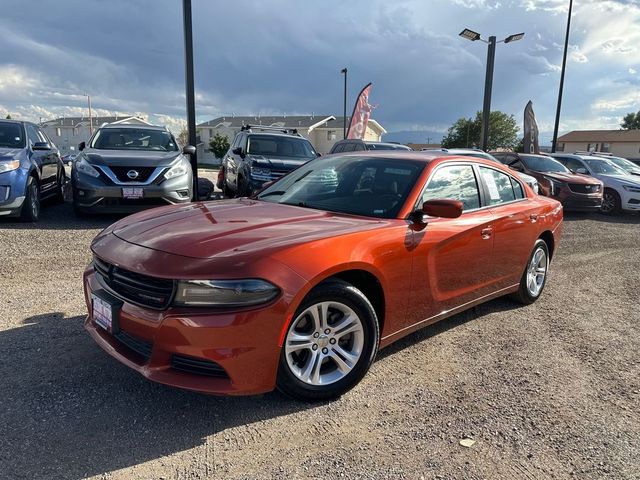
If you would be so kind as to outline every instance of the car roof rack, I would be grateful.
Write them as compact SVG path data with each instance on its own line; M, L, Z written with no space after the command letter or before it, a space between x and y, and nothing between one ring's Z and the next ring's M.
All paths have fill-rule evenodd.
M285 134L301 136L298 132L298 130L294 128L289 128L273 126L253 125L248 124L241 127L241 131L247 131L251 132L254 130L283 133Z
M575 151L574 154L579 155L586 155L605 156L613 156L613 154L609 152L586 151L585 151Z

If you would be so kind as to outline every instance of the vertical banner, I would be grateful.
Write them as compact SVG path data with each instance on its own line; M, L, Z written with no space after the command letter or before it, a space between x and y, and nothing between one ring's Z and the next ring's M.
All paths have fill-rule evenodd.
M529 101L526 106L524 112L524 137L523 139L524 153L539 153L539 132L531 101Z
M369 104L368 99L372 86L371 82L363 88L358 96L356 101L347 133L347 139L363 139L366 131L367 124L371 114L372 106Z

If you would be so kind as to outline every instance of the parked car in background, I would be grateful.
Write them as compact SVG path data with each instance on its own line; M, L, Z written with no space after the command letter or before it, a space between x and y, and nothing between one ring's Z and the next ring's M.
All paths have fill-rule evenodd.
M266 183L278 179L307 162L319 156L310 141L300 135L294 130L281 129L274 127L256 126L246 125L235 135L234 140L223 160L218 176L217 185L223 192L226 197L243 197L251 195Z
M35 222L39 219L41 201L49 197L60 202L64 201L63 190L66 180L65 170L58 149L43 131L34 123L10 120L0 120L0 216L18 216L24 221Z
M633 162L625 158L614 156L610 154L601 152L595 152L591 153L587 152L576 152L576 154L584 154L591 155L604 158L608 160L614 164L621 169L632 175L640 176L640 166Z
M398 150L413 151L410 147L398 143L369 141L357 139L344 139L336 142L329 153L331 154L338 153L345 153L355 151L367 151L390 150Z
M95 131L88 144L81 143L79 147L80 152L73 163L71 176L72 182L74 211L80 215L90 212L101 213L130 213L139 209L168 204L183 204L192 201L193 183L189 154L195 152L195 147L187 146L180 150L173 135L165 127L116 124L107 124Z
M573 172L589 178L596 178L604 184L604 192L601 212L605 214L611 214L623 211L640 211L640 179L620 168L608 159L592 155L584 155L556 153L551 156L560 162Z
M103 230L92 243L93 260L84 273L85 296L89 314L84 325L94 340L113 357L151 380L195 391L225 395L256 394L278 388L292 396L310 400L334 398L349 390L365 376L378 350L416 330L488 300L510 294L525 305L535 302L543 292L551 259L561 238L563 209L557 201L533 194L509 168L483 159L430 155L418 152L386 151L320 157L298 168L250 199L244 198L157 209L132 215Z
M603 186L601 181L572 173L563 165L549 156L538 154L528 154L512 152L490 152L493 156L513 170L526 173L537 178L540 189L540 194L553 198L561 202L565 210L584 211L598 211L601 207L603 199Z
M477 158L481 158L499 163L501 163L498 159L483 150L467 148L453 148L449 149L445 148L439 149L423 149L420 151L435 153L433 152L444 153L452 155L462 155ZM531 187L533 191L537 194L539 193L539 186L536 178L523 172L518 172L518 176Z

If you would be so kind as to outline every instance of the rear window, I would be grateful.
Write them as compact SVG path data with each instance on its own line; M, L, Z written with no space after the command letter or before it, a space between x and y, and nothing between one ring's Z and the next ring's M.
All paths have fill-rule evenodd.
M21 125L17 123L0 123L0 147L11 148L24 148L25 144L25 141Z
M253 155L257 155L269 157L292 158L312 159L317 156L315 151L308 140L301 138L271 135L250 135L247 147L247 153Z

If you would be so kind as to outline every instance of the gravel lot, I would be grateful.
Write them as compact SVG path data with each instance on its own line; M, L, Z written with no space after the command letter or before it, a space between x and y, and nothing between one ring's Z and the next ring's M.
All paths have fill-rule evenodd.
M418 332L382 352L362 384L338 401L312 406L287 399L278 393L242 398L209 397L152 384L112 359L92 342L81 326L85 313L80 275L90 258L88 246L92 238L115 218L75 220L69 203L43 209L43 219L36 226L0 221L0 377L0 479L72 479L88 477L109 479L266 478L499 478L532 479L558 478L621 479L640 478L640 306L640 216L621 216L609 219L596 215L572 215L566 218L564 239L552 265L552 275L541 300L525 309L501 298ZM465 436L476 441L470 448L459 444Z

